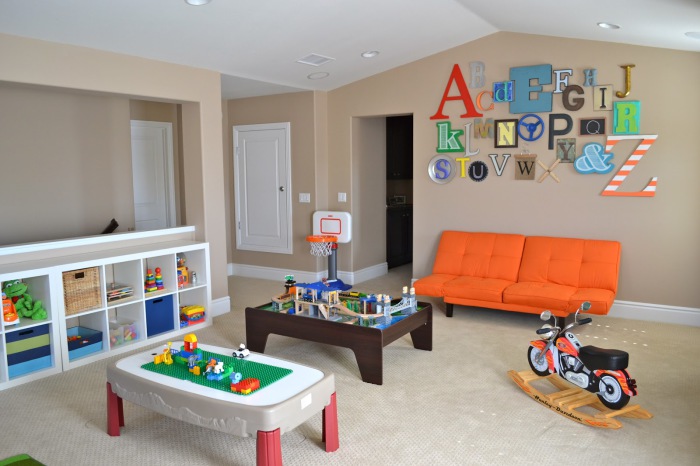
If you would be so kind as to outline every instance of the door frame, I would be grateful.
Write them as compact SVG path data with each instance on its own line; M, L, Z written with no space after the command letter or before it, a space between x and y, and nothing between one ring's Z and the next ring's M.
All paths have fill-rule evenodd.
M165 152L164 157L165 176L164 183L164 193L166 217L166 225L168 228L175 227L177 222L175 186L174 165L173 134L173 124L170 122L165 122L138 120L131 119L130 128L134 126L148 128L155 128L164 131L163 135Z

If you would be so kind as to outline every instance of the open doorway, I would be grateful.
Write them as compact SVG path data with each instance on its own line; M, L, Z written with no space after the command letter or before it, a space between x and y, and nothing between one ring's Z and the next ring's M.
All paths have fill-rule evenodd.
M387 200L386 231L386 261L389 269L407 264L412 262L413 223L413 115L402 115L386 117L386 196Z

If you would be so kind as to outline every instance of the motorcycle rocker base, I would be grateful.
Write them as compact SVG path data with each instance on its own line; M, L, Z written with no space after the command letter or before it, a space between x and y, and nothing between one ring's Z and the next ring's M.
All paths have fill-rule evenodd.
M643 409L638 405L630 405L618 410L612 410L604 406L595 394L574 386L560 378L558 374L552 374L542 377L529 370L518 372L512 370L507 373L515 383L532 398L551 410L579 423L595 427L613 429L621 429L622 423L615 417L623 417L639 419L649 419L653 417L651 413ZM547 380L559 390L553 393L545 394L533 386L532 381ZM600 411L594 415L583 412L577 408L588 407Z

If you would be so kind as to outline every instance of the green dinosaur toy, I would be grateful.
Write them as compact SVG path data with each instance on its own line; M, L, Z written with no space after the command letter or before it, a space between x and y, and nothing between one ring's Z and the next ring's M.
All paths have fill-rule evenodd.
M14 303L16 312L23 317L29 317L33 320L42 320L47 318L48 314L46 310L43 306L41 300L34 301L33 297L27 293L28 287L25 283L19 280L13 280L5 282L3 290L7 297L11 299Z

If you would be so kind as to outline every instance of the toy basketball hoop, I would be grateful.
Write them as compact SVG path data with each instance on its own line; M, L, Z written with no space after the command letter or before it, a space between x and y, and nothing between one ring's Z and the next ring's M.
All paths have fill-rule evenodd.
M336 244L338 239L336 236L328 235L310 235L306 237L306 241L309 242L311 254L318 257L323 257L330 256Z

